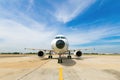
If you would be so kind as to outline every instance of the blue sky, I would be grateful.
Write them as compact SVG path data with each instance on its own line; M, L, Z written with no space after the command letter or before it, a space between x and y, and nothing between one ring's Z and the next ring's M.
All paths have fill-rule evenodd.
M23 48L27 47L31 48L35 48L50 49L50 43L54 36L58 34L62 34L66 36L68 39L70 45L70 49L81 48L96 48L96 50L94 51L89 51L89 52L110 53L120 53L120 1L118 0L51 0L0 0L0 52L8 52L19 51L23 51Z

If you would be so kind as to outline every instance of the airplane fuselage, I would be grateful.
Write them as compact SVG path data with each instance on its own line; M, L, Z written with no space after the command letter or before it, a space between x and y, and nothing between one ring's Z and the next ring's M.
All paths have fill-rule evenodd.
M53 39L52 43L51 41L51 46L54 52L58 54L62 54L68 51L69 44L67 39L65 39L67 38L61 35L59 35L54 38L56 39Z

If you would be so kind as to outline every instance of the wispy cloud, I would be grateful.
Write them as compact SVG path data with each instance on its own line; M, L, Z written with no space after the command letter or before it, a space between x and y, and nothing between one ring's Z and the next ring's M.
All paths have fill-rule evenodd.
M83 44L84 44L96 41L97 40L99 40L106 37L115 36L119 34L120 34L119 28L120 29L118 26L105 25L107 26L100 25L102 26L100 26L96 28L94 27L88 30L88 29L82 31L82 28L81 30L79 29L74 31L70 34L68 36L69 42L70 40L71 45L75 45L80 44L78 45Z
M65 1L65 2L55 6L56 8L55 7L56 11L55 9L55 14L54 14L58 21L63 22L65 23L70 21L80 14L84 12L85 9L86 11L86 7L87 8L95 2L97 0L83 0L85 1L81 0L67 0L69 1Z
M45 30L40 30L38 31L34 29L29 28L21 24L20 24L17 22L10 20L3 20L5 21L1 20L3 21L0 20L0 38L4 39L4 43L3 41L0 46L3 47L14 47L12 48L19 47L36 47L34 46L43 48L47 47L48 49L48 43L50 46L50 42L55 34L55 31L51 31L53 32ZM40 45L36 45L38 44L40 43ZM41 26L40 24L39 26Z
M17 6L9 6L12 8L5 8L4 3L4 1L0 3L3 6L0 6L0 10L3 12L0 12L0 40L3 40L1 41L0 42L1 43L0 48L1 48L0 51L5 50L5 49L9 51L13 51L14 49L14 52L17 48L24 49L25 47L42 48L49 48L51 47L50 44L51 41L56 34L57 33L57 29L49 28L47 24L39 22L35 20L17 8ZM30 10L30 6L32 6L34 0L30 0L30 4L29 5L26 9L27 11L28 7ZM13 8L15 9L12 9Z

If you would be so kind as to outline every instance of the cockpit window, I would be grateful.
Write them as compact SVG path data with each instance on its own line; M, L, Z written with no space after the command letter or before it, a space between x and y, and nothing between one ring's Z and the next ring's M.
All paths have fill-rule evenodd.
M65 37L61 37L61 39L65 39Z
M55 39L66 39L66 38L62 36L59 36L55 37Z
M55 37L55 39L59 39L61 37Z

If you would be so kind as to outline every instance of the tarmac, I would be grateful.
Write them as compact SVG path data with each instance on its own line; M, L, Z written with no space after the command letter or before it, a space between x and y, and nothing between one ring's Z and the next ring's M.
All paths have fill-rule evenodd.
M47 54L44 58L40 58L36 55L16 55L18 56L11 55L7 55L1 56L0 54L0 80L120 80L120 56L112 55L84 55L80 58L78 58L74 56L72 56L72 59L66 59L66 55L63 56L63 63L57 63L58 59L57 61L58 56L57 55L53 55L53 59L48 59L47 56L48 58Z

